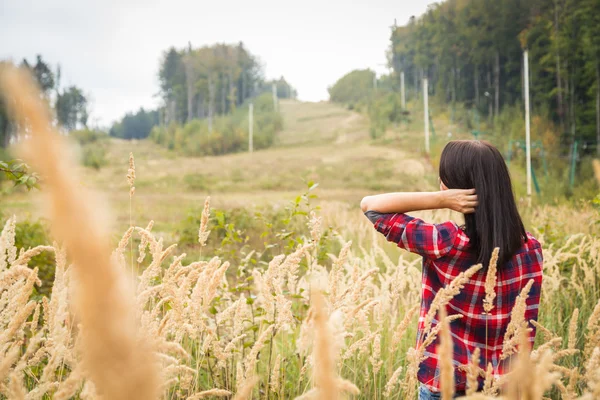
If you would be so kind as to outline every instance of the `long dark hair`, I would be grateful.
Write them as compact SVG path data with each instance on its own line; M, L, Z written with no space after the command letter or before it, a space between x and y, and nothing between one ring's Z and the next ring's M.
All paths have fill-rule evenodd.
M492 251L495 247L499 247L498 269L502 268L513 256L527 239L526 232L515 202L509 171L501 154L493 145L485 141L473 140L456 140L448 143L442 152L439 169L439 177L448 189L475 189L479 204L473 214L465 214L465 231L470 240L471 247L476 256L477 262L482 264L487 268Z

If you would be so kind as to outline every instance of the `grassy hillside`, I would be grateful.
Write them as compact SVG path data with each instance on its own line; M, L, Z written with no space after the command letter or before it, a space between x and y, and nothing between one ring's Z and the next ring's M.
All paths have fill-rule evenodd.
M179 157L149 140L129 141L112 138L107 155L107 165L99 170L82 168L82 184L98 191L106 200L117 217L116 231L129 224L129 202L126 178L129 152L133 152L137 169L136 192L133 205L133 215L140 224L150 219L167 223L182 220L191 208L200 207L206 195L211 195L215 207L226 208L268 204L283 204L302 192L309 180L319 183L318 195L320 200L349 202L356 205L365 193L401 189L410 190L425 190L434 187L435 179L434 171L421 162L419 154L398 148L370 144L365 118L361 115L330 103L303 103L295 101L281 101L281 109L285 120L284 131L280 133L275 147L255 152L196 158ZM35 216L40 212L34 203L43 202L43 191L30 193L18 191L3 198L3 209L6 214L16 214L20 220L31 213Z

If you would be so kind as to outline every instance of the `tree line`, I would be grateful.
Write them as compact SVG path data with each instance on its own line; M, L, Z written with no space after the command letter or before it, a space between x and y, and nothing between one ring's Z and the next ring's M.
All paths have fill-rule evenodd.
M556 123L560 130L562 143L570 143L577 139L600 144L600 0L449 0L429 7L426 13L419 17L412 17L406 25L392 27L389 56L394 88L399 89L401 73L404 73L406 89L419 96L423 77L428 77L431 94L448 103L462 102L492 118L499 115L503 106L523 103L523 50L529 50L531 106L536 112L545 115Z
M231 115L247 100L266 92L272 92L273 84L278 98L296 98L297 91L283 78L268 81L264 79L264 69L259 60L241 42L237 44L218 44L196 48L190 44L185 48L179 49L172 47L165 51L159 65L160 95L164 105L155 110L140 109L137 113L127 113L122 120L115 123L109 133L113 136L127 139L147 137L155 125L185 124L195 120L205 120L208 131L212 132L217 117Z
M161 93L165 106L165 122L176 121L182 123L197 119L206 119L210 122L215 115L224 115L233 111L248 99L266 91L271 91L272 84L276 84L278 97L282 98L295 97L296 92L283 77L279 80L267 82L264 78L264 70L257 57L248 51L242 42L236 45L222 44L193 48L190 43L187 48L181 49L171 48L166 51L160 65L159 74Z
M61 69L59 64L53 69L51 65L45 61L41 55L37 55L34 63L29 62L27 59L23 59L19 66L29 70L36 80L41 90L42 94L51 107L55 114L56 120L63 128L69 131L82 127L87 127L89 115L88 106L88 100L82 89L74 85L64 88L61 85ZM10 120L7 109L2 96L0 96L0 148L7 148L10 144L17 131ZM4 62L0 62L1 69Z

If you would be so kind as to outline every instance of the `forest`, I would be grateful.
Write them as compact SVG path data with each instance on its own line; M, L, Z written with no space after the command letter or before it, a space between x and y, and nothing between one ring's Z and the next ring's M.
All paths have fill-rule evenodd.
M191 45L184 49L169 48L165 53L159 68L159 75L161 95L165 105L165 124L174 121L181 123L188 122L194 119L208 119L210 126L213 116L228 114L244 103L248 99L264 92L271 92L273 83L276 85L278 98L295 97L296 91L282 78L268 82L264 79L264 68L256 57L241 42L237 45L219 44L193 49Z
M276 114L273 105L269 106L266 93L272 94L274 86L277 98L294 98L297 91L282 77L277 80L266 81L264 77L264 66L241 42L236 45L222 44L193 48L190 43L187 48L179 49L172 47L165 51L159 63L160 96L163 105L156 110L141 110L126 115L111 128L109 135L126 139L151 137L157 143L188 155L222 154L247 148L247 111L238 111L246 102L263 94L262 100L258 99L256 110L259 114L269 111L269 115L257 115L257 148L269 146L276 132L281 126L280 118Z
M87 126L89 116L88 103L87 97L82 89L74 85L64 88L61 86L61 68L59 64L54 68L38 54L34 64L25 59L20 62L20 67L30 70L42 92L45 99L51 106L57 121L65 130L70 131L78 128ZM16 134L16 129L11 123L6 110L5 100L0 95L0 149L7 148L13 138ZM3 67L4 61L0 61L0 68Z
M403 73L407 91L420 94L422 78L428 77L430 92L442 101L454 104L460 102L470 108L474 108L491 119L501 113L503 107L523 103L523 50L529 51L531 107L533 111L550 119L557 125L561 137L556 139L566 146L577 140L582 141L589 152L595 151L600 154L600 77L600 0L449 0L430 7L424 15L411 18L406 25L392 27L389 56L393 87L398 88Z

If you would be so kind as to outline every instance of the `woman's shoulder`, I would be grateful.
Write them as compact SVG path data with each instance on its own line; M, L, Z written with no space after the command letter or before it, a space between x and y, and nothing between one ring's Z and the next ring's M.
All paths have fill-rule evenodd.
M529 232L526 232L527 237L527 241L524 242L524 246L527 250L531 250L531 251L540 249L541 251L542 246L540 242Z

